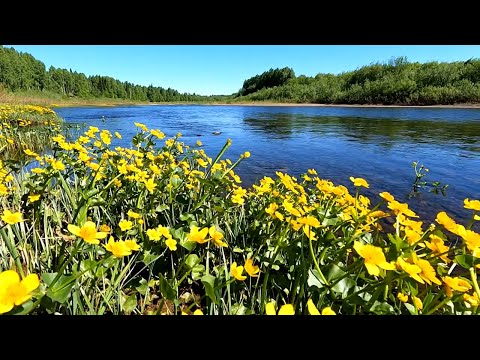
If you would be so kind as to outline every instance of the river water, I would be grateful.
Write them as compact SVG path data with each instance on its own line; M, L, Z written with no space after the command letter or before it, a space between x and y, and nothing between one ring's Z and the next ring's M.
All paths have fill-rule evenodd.
M123 140L116 139L114 145L129 146L128 141L137 130L133 123L140 122L151 128L161 129L169 138L179 132L183 134L183 142L193 146L197 140L201 140L208 155L214 158L229 137L233 142L225 156L233 161L244 151L251 151L251 157L240 164L236 171L242 178L244 188L266 175L274 177L277 170L297 176L311 168L316 169L320 177L331 180L336 184L342 184L353 190L349 177L364 177L370 184L370 188L363 191L376 204L379 192L388 191L400 201L406 201L424 220L433 221L438 211L446 211L458 221L467 222L471 215L470 211L463 208L463 198L480 199L480 109L321 107L287 106L146 105L141 106L57 108L56 112L68 122L90 125L122 133ZM448 184L445 195L432 193L428 189L421 189L412 196L412 186L416 175L411 165L415 160L424 165L430 170L423 179L428 182L440 181L441 185Z

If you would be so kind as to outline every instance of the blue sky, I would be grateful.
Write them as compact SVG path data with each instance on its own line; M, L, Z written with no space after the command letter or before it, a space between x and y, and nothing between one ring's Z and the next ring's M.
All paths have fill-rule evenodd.
M29 53L49 66L70 69L90 75L105 75L137 84L170 87L182 92L187 92L205 95L234 93L240 89L244 80L271 68L292 67L297 75L313 76L319 73L339 73L378 61L383 62L393 57L406 56L409 61L464 61L470 58L480 58L480 45L313 45L127 45L4 45L20 51Z

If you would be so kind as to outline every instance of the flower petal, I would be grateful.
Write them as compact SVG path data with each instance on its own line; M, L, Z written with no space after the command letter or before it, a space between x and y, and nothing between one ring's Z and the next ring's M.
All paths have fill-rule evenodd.
M0 301L0 314L6 313L10 311L14 306L14 303L12 302L4 303Z
M108 233L106 232L98 232L95 234L95 238L98 239L102 239L106 237L107 237Z
M330 308L332 307L327 307L322 310L322 315L336 315L336 313Z
M295 315L295 310L293 306L294 305L289 304L285 304L284 306L283 304L278 313L278 315Z
M314 304L312 300L313 299L309 299L307 303L307 307L310 315L320 315L320 313Z
M4 288L10 285L15 284L20 282L20 278L18 274L14 271L12 270L8 270L1 273L0 274L0 288Z
M21 281L21 283L25 288L28 291L26 292L30 292L36 289L37 289L40 284L39 278L38 278L37 274L30 274Z
M275 304L274 302L269 302L271 303L267 303L265 308L266 312L266 315L276 315Z
M67 227L69 231L73 234L77 236L79 236L80 231L80 227L77 226L72 224L68 224L68 226Z
M379 276L380 271L378 266L368 263L365 262L365 267L366 265L367 270L370 275Z
M395 270L395 268L396 268L394 264L386 262L381 263L377 264L377 265L383 269L388 270Z

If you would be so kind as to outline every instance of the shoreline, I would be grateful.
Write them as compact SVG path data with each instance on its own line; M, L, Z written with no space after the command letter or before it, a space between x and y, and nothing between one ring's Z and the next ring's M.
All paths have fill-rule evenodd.
M466 109L480 109L480 103L451 104L433 105L395 105L373 104L328 104L306 103L270 102L135 102L112 100L105 99L97 100L68 100L64 101L32 98L18 99L2 99L0 96L0 104L18 105L23 104L36 104L53 108L82 107L106 107L129 106L165 106L186 105L209 106L229 106L282 107L307 107L366 108L416 108L420 109L425 108Z
M129 106L174 106L185 105L208 106L237 106L268 107L322 107L326 108L330 107L337 108L406 108L429 109L435 108L442 109L480 109L480 104L464 104L442 105L392 105L370 104L322 104L300 103L267 103L259 102L237 103L211 103L169 102L167 103L94 103L82 104L76 103L54 104L49 106L53 108L82 107L106 107Z

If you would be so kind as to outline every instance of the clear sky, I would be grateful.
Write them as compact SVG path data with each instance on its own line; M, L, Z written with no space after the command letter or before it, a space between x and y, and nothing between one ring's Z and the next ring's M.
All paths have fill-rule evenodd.
M383 62L393 57L406 56L409 61L464 61L471 58L480 58L480 45L474 45L246 45L102 45L4 45L31 54L47 66L70 69L90 75L103 75L145 86L152 85L166 88L170 87L179 91L204 95L221 94L232 94L241 88L244 80L272 68L292 67L297 75L313 76L319 73L332 73L336 74L378 61Z

